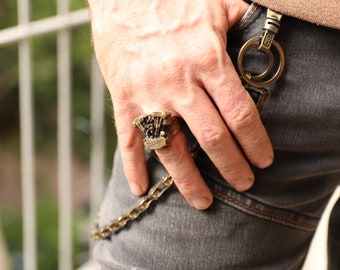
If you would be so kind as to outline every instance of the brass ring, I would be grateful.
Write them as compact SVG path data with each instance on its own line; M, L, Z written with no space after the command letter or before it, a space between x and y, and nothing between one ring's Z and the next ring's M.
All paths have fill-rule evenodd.
M274 83L278 80L281 75L283 71L285 62L284 53L279 43L274 40L272 42L279 55L279 59L278 66L276 72L272 76L268 78L274 66L274 57L272 52L268 49L264 48L259 50L259 42L262 37L258 36L260 37L255 37L251 39L244 44L240 50L237 61L238 69L243 80L250 85L259 88L263 88L268 86ZM267 69L263 73L256 75L250 73L245 71L243 65L243 61L245 54L252 50L257 50L264 53L269 57L269 63Z
M269 59L269 61L268 65L266 69L263 73L257 75L253 75L247 72L246 73L246 77L252 79L250 80L259 81L267 77L271 72L274 66L274 62L275 62L273 53L269 50L266 53ZM248 51L253 50L257 50L258 48L258 44L250 44L250 46L248 46ZM245 51L244 55L246 53Z
M174 117L172 117L170 112L164 111L159 111L149 114L145 114L137 117L133 122L133 126L139 129L145 136L144 141L144 145L146 149L151 150L157 150L165 147L169 145L173 136L180 130L180 125L178 119Z

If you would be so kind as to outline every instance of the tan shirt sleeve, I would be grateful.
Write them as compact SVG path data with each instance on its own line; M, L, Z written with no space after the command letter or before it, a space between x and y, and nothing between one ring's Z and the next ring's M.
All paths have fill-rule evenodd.
M340 29L340 0L252 0L255 2L266 7L270 8L283 14L314 23L325 26L333 28Z

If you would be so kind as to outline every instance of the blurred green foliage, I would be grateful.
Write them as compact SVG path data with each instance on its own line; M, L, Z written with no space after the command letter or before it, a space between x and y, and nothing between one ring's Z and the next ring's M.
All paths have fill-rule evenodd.
M56 152L57 113L57 61L56 56L57 44L57 34L53 33L32 39L32 63L35 133L35 142L36 152L50 154ZM92 49L90 41L90 26L87 24L71 30L72 36L71 44L72 60L72 96L73 148L74 158L88 166L90 149L90 68L92 53ZM0 141L15 145L11 149L19 149L18 80L18 48L16 44L0 47ZM58 215L56 200L47 190L40 190L37 199L37 212L39 269L57 269L58 247L57 235ZM0 211L4 233L14 262L15 269L21 269L22 263L22 216L21 209L14 209L10 207L0 206ZM77 210L74 215L74 261L75 267L83 263L81 254L86 254L88 243L86 237L79 237L79 232L88 217L86 208ZM116 142L112 116L112 106L108 93L106 93L106 111L105 115L106 131L106 167L108 172L112 165L112 156ZM0 30L17 25L17 2L12 0L0 0ZM56 0L31 0L31 20L36 20L56 14ZM86 7L85 0L70 0L70 9L74 10Z
M37 239L38 247L37 251L38 255L38 269L49 269L53 270L58 268L58 211L57 206L51 195L46 192L38 197L37 218ZM23 269L22 238L23 238L22 227L23 221L21 212L13 211L3 211L2 215L7 218L2 218L2 228L7 241L7 247L10 252L13 268L15 270ZM84 211L78 211L74 213L73 244L74 269L85 263L88 258L88 244L87 240L88 232L83 233L84 226L87 230L86 222L88 217Z

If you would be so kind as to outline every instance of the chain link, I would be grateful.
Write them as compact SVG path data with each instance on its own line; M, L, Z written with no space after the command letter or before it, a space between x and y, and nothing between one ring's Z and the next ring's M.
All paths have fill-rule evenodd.
M93 240L110 239L113 234L117 232L121 229L129 222L134 220L138 217L149 208L152 203L160 198L166 190L167 190L173 185L173 180L171 176L167 175L161 179L149 190L148 194L142 197L133 205L130 208L127 212L112 220L109 224L102 227L101 228L99 224L100 212L98 212L93 231L92 230L91 237ZM199 143L195 142L190 153L193 158L195 157L200 148Z
M97 216L97 220L93 231L90 237L95 240L104 239L108 239L115 233L122 228L129 222L134 220L138 217L149 208L152 203L160 198L165 191L173 184L173 180L171 176L167 175L159 181L149 190L148 194L140 198L135 204L130 207L130 210L118 217L112 220L109 225L102 227L99 226L99 215Z

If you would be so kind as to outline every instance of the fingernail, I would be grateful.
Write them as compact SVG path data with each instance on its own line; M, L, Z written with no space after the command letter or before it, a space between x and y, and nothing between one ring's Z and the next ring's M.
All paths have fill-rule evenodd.
M247 190L251 188L254 182L254 178L248 178L240 180L235 183L234 184L234 188L238 191L242 192Z
M141 195L143 192L143 190L141 186L135 183L129 183L130 188L131 192L135 195Z
M201 197L199 198L195 198L191 200L191 205L198 210L204 210L208 208L211 204L212 202L209 198L205 197Z
M272 156L268 156L268 158L267 159L262 161L260 164L256 165L255 166L261 169L263 169L269 167L273 162L274 157Z

